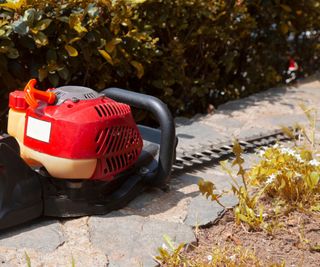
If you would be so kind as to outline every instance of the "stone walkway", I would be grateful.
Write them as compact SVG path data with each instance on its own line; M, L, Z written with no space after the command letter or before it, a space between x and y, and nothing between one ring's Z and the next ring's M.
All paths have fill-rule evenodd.
M220 190L228 189L230 185L230 178L216 164L208 167L172 178L169 192L164 192L152 188L140 196L123 209L104 216L95 216L61 221L49 219L45 219L13 229L0 234L0 266L26 266L28 256L32 266L72 266L73 262L77 266L156 266L152 256L157 255L157 248L164 244L163 235L168 235L177 243L196 243L196 239L193 231L194 227L206 225L216 220L223 211L221 207L215 203L206 200L203 196L199 195L197 182L200 177L214 182ZM298 123L303 124L307 122L299 104L303 103L311 107L316 107L320 100L320 83L318 79L308 80L296 87L290 88L276 88L239 100L230 102L220 106L213 115L203 116L197 116L190 120L183 118L177 118L177 134L179 138L179 151L196 151L199 146L231 139L235 137L244 138L265 133L278 128L283 125L289 126ZM222 201L227 207L236 205L236 199L231 195L226 195ZM256 154L246 154L247 167L251 165L257 160Z

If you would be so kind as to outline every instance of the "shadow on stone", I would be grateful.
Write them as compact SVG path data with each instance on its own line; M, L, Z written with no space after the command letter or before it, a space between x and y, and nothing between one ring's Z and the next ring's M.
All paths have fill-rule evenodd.
M22 249L29 248L34 249L38 251L45 252L50 252L54 251L57 247L61 246L65 241L61 224L55 220L49 220L44 219L35 221L31 224L25 224L21 226L17 227L11 228L0 234L0 246L17 249Z
M231 101L221 105L218 108L218 113L228 115L232 114L233 111L238 111L244 109L251 106L255 106L259 105L261 101L266 101L272 104L273 103L279 103L279 99L291 90L292 93L292 89L288 87L278 87L280 88L275 88L269 89L265 91L257 93L248 97L243 98L238 100ZM294 105L287 103L284 104L287 105L291 107Z

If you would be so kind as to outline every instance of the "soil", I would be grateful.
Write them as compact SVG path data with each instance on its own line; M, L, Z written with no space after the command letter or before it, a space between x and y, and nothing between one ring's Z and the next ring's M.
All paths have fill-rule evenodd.
M277 225L279 226L274 228L273 233L269 233L262 231L248 231L244 225L236 225L232 209L228 210L218 223L206 228L195 230L198 238L198 245L192 249L188 249L184 256L191 260L202 261L202 263L209 263L208 257L211 253L214 246L222 247L239 246L253 251L258 259L266 266L276 263L280 264L284 262L286 266L320 266L320 213L308 213L295 211L286 216L277 219Z

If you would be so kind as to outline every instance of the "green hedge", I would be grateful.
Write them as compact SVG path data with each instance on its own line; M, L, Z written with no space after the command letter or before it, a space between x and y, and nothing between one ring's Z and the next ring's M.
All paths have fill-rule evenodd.
M303 74L309 74L318 69L320 61L317 57L319 49L320 1L310 0L233 0L128 0L46 1L40 0L34 1L22 0L13 2L0 0L0 54L0 84L1 104L5 106L8 91L19 88L32 77L37 77L42 83L42 88L67 84L85 85L98 90L111 86L117 86L151 94L161 98L167 103L175 114L191 115L197 112L204 112L209 104L217 105L228 100L238 98L270 87L284 81L289 56L293 56L303 68Z

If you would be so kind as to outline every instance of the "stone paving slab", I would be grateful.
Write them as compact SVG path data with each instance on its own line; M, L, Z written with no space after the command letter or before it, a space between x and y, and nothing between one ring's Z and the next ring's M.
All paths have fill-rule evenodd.
M58 221L49 221L47 220L39 222L26 226L19 227L14 230L7 231L0 235L0 247L14 248L19 249L24 248L28 248L36 250L40 252L52 252L64 243L65 239L61 225Z
M204 146L211 143L217 143L222 142L229 139L221 131L219 132L213 128L201 123L195 122L186 125L182 125L176 129L176 134L178 138L178 149L184 149L188 147L195 150L200 146Z
M217 187L221 191L230 189L231 180L218 164L208 164L205 168L172 177L169 191L165 192L158 189L150 189L131 202L128 206L119 211L98 217L85 217L69 220L53 221L48 219L0 234L0 266L26 266L25 252L30 256L32 266L70 266L73 260L77 266L140 266L142 262L146 267L155 265L153 258L158 247L162 245L164 233L177 242L196 242L191 227L209 224L215 221L223 210L218 204L207 200L199 193L197 183L200 178L212 181ZM315 78L300 84L296 87L286 88L275 88L238 100L229 102L218 107L213 115L197 116L191 119L177 118L177 133L179 140L178 150L194 151L203 144L229 140L235 137L242 138L263 134L271 130L278 129L283 125L290 126L296 123L306 123L303 111L299 106L302 102L309 107L318 107L320 96L320 82ZM244 166L248 169L259 160L256 154L246 154ZM236 199L229 194L224 197L223 202L226 206L232 206L236 204Z
M113 212L108 215L99 217L91 217L89 221L90 240L94 246L105 252L109 260L109 266L117 267L124 266L155 266L157 265L153 259L153 255L157 255L157 250L164 242L163 235L168 235L176 244L185 243L195 243L196 239L194 234L192 228L184 224L168 222L158 220L150 219L135 215L127 216L120 212Z
M215 222L223 213L226 208L231 208L236 205L238 202L236 197L230 193L221 198L221 202L224 206L224 207L215 202L210 201L203 196L199 195L191 200L188 210L186 218L184 222L186 224L193 227L206 226L210 224Z

